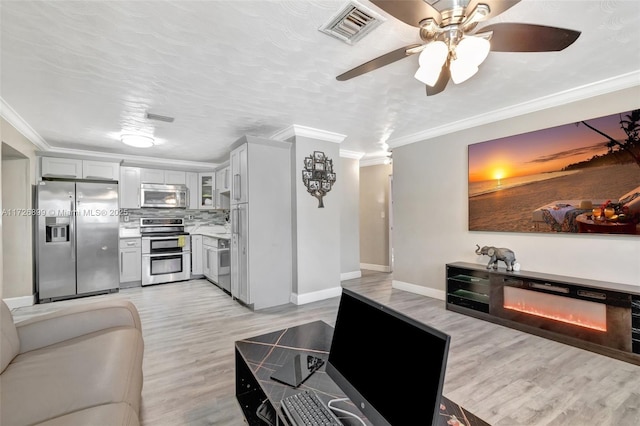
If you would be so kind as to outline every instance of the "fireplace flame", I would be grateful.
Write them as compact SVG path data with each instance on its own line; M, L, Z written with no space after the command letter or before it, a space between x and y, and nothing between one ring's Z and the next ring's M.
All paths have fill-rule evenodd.
M524 306L524 304L512 305L506 305L505 303L504 308L525 313L574 325L599 331L607 332L606 323L602 324L594 322L586 321L584 319L576 318L571 314L546 312L542 309Z
M561 322L598 331L607 332L606 315L606 306L602 304L542 293L509 287L504 287L504 308Z

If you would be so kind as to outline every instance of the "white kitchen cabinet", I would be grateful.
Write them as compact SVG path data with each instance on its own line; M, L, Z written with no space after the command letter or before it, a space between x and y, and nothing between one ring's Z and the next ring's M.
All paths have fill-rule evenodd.
M231 181L230 183L231 205L248 202L248 144L243 144L233 150L230 155ZM277 167L273 165L270 167Z
M141 263L142 259L141 254L141 238L122 238L120 241L119 257L120 275L120 283L124 283L137 281L141 281Z
M198 196L198 173L194 172L186 172L185 175L186 180L186 184L188 191L188 198L189 200L187 209L198 209L198 205L199 201Z
M164 172L165 176L164 182L165 184L180 185L186 185L186 173L183 171L172 171L168 170Z
M165 170L154 169L140 168L140 183L148 183L165 184Z
M82 160L50 157L41 157L41 177L77 178L82 178Z
M198 209L216 209L215 201L216 199L215 194L216 190L215 181L215 172L208 173L199 173L198 188Z
M86 160L82 160L82 179L94 179L115 181L119 181L119 173L120 165L116 162L106 162Z
M141 183L169 184L178 185L186 185L186 173L182 171L165 170L159 169L141 168Z
M220 193L230 192L231 185L230 166L228 166L216 171L216 186Z
M233 143L231 158L231 194L232 202L230 216L232 226L231 239L231 295L255 309L260 309L289 303L291 295L293 253L292 255L291 178L291 143L246 136Z
M77 179L105 180L114 181L119 180L119 163L76 159L61 158L53 157L41 157L41 168L40 173L41 177Z
M203 235L191 235L191 277L204 275L203 264L203 243L202 245Z
M140 190L141 178L140 174L141 172L140 168L134 167L120 167L119 192L119 204L121 209L140 209Z

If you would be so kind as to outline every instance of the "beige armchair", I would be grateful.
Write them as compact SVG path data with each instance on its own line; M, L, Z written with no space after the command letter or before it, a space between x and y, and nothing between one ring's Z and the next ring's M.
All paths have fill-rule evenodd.
M142 373L143 342L139 315L134 305L127 301L104 301L65 309L14 324L11 312L3 301L0 305L1 314L0 395L0 422L3 426L24 425L138 425L143 378Z

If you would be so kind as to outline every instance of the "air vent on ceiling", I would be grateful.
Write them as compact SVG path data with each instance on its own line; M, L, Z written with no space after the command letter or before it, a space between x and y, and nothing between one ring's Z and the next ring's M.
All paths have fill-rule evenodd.
M352 45L386 20L382 16L352 0L337 12L328 22L319 28L320 31Z
M161 121L171 123L174 121L174 117L165 116L156 114L150 113L147 112L146 117L147 119L152 120Z

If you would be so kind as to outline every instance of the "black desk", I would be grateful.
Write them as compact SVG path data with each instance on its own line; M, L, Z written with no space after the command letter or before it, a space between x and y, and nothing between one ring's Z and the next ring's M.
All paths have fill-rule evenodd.
M254 413L266 398L270 406L277 414L279 424L288 425L285 417L280 411L280 401L287 396L297 393L304 389L313 389L325 404L331 399L346 397L341 390L326 373L324 365L310 377L297 389L293 388L270 379L271 374L280 367L295 353L314 354L327 361L334 328L321 321L317 321L235 342L236 376L236 396L249 425L265 425ZM454 416L459 420L461 426L488 426L490 425L443 396L441 403L441 426L448 426L446 422ZM341 403L337 406L359 414L358 410L352 404ZM346 417L340 417L344 425L354 425L359 423Z

